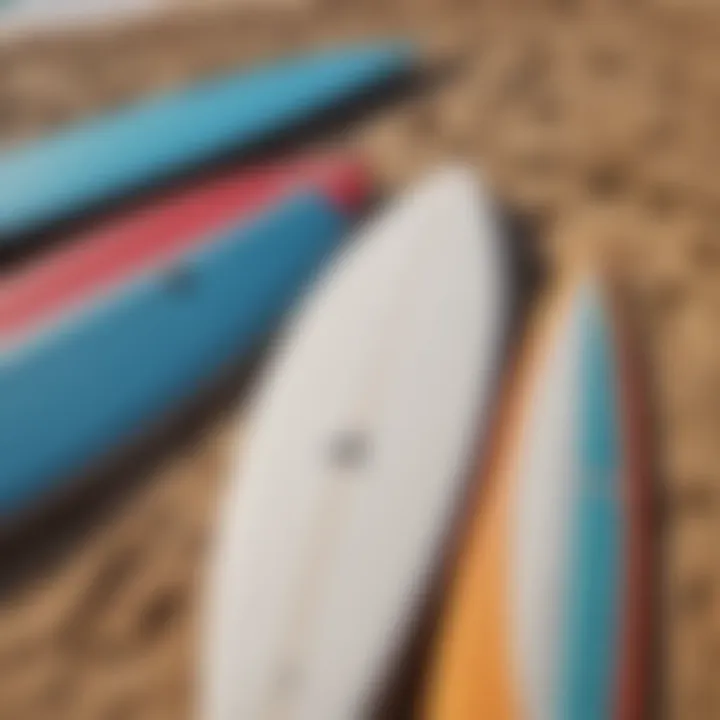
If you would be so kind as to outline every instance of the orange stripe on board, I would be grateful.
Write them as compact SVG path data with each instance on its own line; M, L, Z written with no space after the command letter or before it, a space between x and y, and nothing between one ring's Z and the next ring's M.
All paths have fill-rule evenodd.
M528 410L527 401L535 383L539 367L556 324L562 318L568 292L560 292L553 302L541 309L525 346L501 416L502 426L486 473L481 466L479 482L483 483L475 516L471 521L466 543L461 553L444 621L441 625L440 640L431 675L426 720L513 720L521 717L522 697L518 690L514 669L515 660L512 656L510 606L510 555L513 530L510 524L512 500L517 487L518 448Z

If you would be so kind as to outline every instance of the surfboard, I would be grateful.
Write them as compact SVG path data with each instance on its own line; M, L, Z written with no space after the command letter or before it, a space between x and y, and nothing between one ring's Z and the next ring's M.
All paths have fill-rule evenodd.
M410 46L399 42L336 49L202 82L190 88L150 99L124 110L77 125L41 140L0 152L0 242L9 243L57 220L77 214L89 208L137 190L227 152L242 150L379 86L413 69L415 54Z
M612 307L597 281L569 283L545 309L529 339L503 414L503 423L490 467L479 475L480 486L477 503L452 583L430 682L426 718L463 718L600 720L643 717L642 678L648 671L640 647L648 638L637 616L644 590L636 585L647 565L643 519L642 484L633 418L628 411L627 367L618 343Z
M507 323L509 279L493 206L469 170L448 166L411 188L391 209L372 220L325 274L289 329L259 389L251 411L247 439L234 462L227 496L222 498L221 519L208 591L201 716L210 720L237 718L288 720L365 717L399 654L442 554L444 542L464 490L465 469L490 405Z
M22 37L38 31L43 32L98 25L102 25L128 17L140 16L163 7L166 3L162 0L0 0L0 37Z
M264 338L331 251L338 245L348 225L348 214L326 195L305 191L229 231L162 271L144 275L64 322L3 353L0 365L0 513L3 520L64 485L67 480L90 469L117 445L132 441L199 390L227 365L240 360Z
M159 270L187 252L217 237L220 231L247 219L301 187L315 187L349 212L355 210L369 189L369 178L360 161L339 156L306 158L233 172L207 183L197 184L142 207L129 215L115 218L27 267L0 277L0 349L5 351L81 308L83 303L96 299L143 273Z

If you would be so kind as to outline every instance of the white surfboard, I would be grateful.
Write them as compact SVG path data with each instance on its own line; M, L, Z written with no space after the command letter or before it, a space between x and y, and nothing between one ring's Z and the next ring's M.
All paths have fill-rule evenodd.
M468 170L449 167L428 178L401 200L396 208L369 225L329 269L289 330L258 396L244 450L239 452L227 497L223 498L222 519L209 591L201 716L206 720L348 720L366 715L405 640L463 494L464 483L494 391L509 314L509 285L504 253L490 203Z
M164 5L163 0L0 0L0 37L26 35L35 32L44 32L102 25L125 18L145 15L156 11Z

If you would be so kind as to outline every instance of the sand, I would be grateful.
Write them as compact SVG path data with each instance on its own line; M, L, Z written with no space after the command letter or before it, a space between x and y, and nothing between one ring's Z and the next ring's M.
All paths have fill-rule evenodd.
M418 37L430 55L452 51L462 59L460 70L426 93L384 109L349 127L346 143L359 148L388 192L442 159L458 156L473 164L508 203L531 219L541 252L554 264L588 251L619 266L628 288L628 305L646 352L659 433L657 492L663 520L658 541L664 566L662 683L667 717L685 720L720 717L720 565L717 548L720 540L720 341L717 330L720 295L720 5L709 0L637 2L501 2L350 0L343 2L292 2L234 8L228 3L183 3L162 18L120 30L99 31L0 47L0 143L26 138L90 113L221 69L335 40L376 36L401 29ZM229 444L238 440L243 393L170 444L151 463L127 472L114 496L74 512L62 544L51 537L12 552L22 556L24 573L6 587L0 607L0 719L178 720L193 716L201 581Z

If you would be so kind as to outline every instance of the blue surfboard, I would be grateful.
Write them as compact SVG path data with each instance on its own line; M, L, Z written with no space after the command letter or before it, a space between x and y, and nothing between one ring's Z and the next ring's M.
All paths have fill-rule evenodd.
M328 197L310 191L287 200L276 208L227 232L184 259L173 270L150 274L117 291L57 327L17 346L4 347L0 364L0 520L22 510L72 476L84 473L119 443L130 442L179 403L192 397L216 372L250 352L269 331L343 235L349 219Z
M414 50L404 43L389 43L334 50L200 83L190 88L147 101L114 114L95 119L36 142L0 153L0 243L6 243L58 220L147 185L231 150L235 151L269 137L412 69Z

